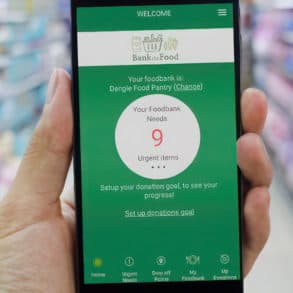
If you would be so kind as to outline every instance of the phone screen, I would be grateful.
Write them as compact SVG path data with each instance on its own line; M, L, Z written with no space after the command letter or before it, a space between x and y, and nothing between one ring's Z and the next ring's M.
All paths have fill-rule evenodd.
M236 155L237 125L237 70L234 37L234 8L232 3L188 4L76 7L76 18L78 66L79 146L80 157L81 215L83 278L85 284L140 283L241 280L241 267L239 199L239 182Z

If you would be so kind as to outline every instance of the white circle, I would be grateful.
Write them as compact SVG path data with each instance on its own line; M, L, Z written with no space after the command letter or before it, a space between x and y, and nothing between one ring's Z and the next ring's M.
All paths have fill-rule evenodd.
M154 94L141 97L133 102L124 110L119 119L116 127L115 136L116 147L121 159L128 168L135 173L143 177L150 179L165 179L173 177L184 171L194 160L198 152L200 144L200 130L198 122L194 114L188 106L178 99L167 95L159 94Z

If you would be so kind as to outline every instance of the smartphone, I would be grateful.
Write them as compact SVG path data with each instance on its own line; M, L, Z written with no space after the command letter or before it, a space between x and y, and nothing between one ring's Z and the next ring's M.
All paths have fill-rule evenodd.
M142 291L175 289L181 292L228 292L243 293L241 245L241 179L236 158L236 142L240 132L240 114L239 107L240 85L239 12L238 1L200 0L141 0L137 1L121 0L72 0L73 90L74 124L74 163L77 216L77 244L78 292L122 292L134 289Z

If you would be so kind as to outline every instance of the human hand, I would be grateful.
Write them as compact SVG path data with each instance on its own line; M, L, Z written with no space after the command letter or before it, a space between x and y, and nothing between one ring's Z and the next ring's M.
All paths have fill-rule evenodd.
M70 293L75 291L74 280L74 208L67 203L59 199L71 160L72 134L71 84L70 77L62 70L58 70L53 74L50 82L47 100L40 120L33 135L29 146L23 158L15 180L3 201L0 204L0 292L45 293Z
M245 194L244 201L244 224L243 247L243 272L245 277L250 272L258 256L262 250L269 236L270 230L270 220L269 211L270 201L269 188L271 184L273 175L272 165L263 143L259 135L263 128L266 118L268 105L266 97L261 91L254 89L248 89L243 94L241 100L241 110L242 122L244 133L239 139L237 143L238 164L246 181L244 187Z
M74 281L75 209L73 197L60 198L71 159L72 137L73 125L71 101L71 84L70 77L62 70L57 70L51 80L48 95L48 99L41 118L22 161L16 177L7 195L0 204L0 292L39 292L70 293L75 291ZM239 165L250 184L247 192L244 209L245 234L244 241L244 273L247 274L264 245L269 233L269 198L268 187L271 181L272 169L259 135L265 120L267 106L265 98L259 91L249 90L244 93L241 104L244 129L246 133L239 140L237 145Z

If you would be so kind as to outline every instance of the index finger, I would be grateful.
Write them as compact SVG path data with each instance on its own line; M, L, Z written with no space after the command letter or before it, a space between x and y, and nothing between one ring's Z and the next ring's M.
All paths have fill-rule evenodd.
M262 91L252 88L248 88L250 89L245 90L242 96L241 101L241 108L242 124L244 132L250 132L259 134L263 129L266 118L268 108L266 95Z

